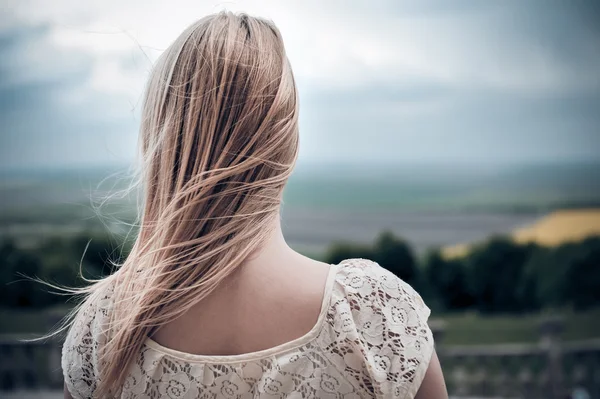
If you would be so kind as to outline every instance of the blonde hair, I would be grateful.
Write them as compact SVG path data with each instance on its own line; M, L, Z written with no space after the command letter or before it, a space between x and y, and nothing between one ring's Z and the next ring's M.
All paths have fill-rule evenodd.
M205 298L250 255L261 246L278 216L283 188L294 166L298 148L298 104L295 84L279 31L271 22L246 15L223 12L202 19L190 26L161 56L153 70L147 87L140 130L143 194L139 231L129 256L114 274L81 290L88 296L77 312L99 301L110 286L112 306L105 332L106 340L100 349L99 371L96 396L112 396L119 392L129 370L146 338L162 325L177 318Z

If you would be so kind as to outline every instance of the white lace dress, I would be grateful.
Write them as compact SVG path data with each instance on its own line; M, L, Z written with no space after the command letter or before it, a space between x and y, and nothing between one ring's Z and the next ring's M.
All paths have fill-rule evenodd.
M229 356L209 356L188 354L164 347L148 338L130 369L121 393L121 398L385 398L413 398L423 379L433 352L434 343L427 321L430 311L421 298L410 286L372 261L352 259L331 267L321 310L317 323L308 333L297 339L270 349L246 354ZM63 346L62 365L66 386L74 398L93 398L97 377L97 348L103 342L99 332L110 302L108 298L95 308L80 314L70 331Z

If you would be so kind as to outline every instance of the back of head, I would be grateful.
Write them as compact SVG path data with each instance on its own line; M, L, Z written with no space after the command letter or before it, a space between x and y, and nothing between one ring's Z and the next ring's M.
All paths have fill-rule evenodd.
M145 99L140 134L143 192L144 199L139 233L130 255L114 275L90 288L88 301L94 301L94 293L109 282L114 289L114 305L106 333L109 339L101 350L99 396L110 395L119 390L131 363L148 335L156 328L182 314L209 294L264 241L278 213L283 188L295 162L298 146L296 88L279 32L271 22L245 15L221 13L202 19L187 29L161 56L151 75Z

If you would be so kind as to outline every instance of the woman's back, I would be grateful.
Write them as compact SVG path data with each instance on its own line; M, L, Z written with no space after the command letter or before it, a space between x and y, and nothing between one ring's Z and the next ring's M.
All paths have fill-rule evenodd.
M141 119L140 134L142 198L139 231L127 258L112 275L78 291L88 295L77 312L63 349L63 367L67 390L75 397L168 397L172 398L274 396L325 397L329 395L364 397L413 397L423 378L434 347L426 322L429 312L417 294L408 286L370 261L347 261L335 267L308 260L290 249L283 238L280 219L283 191L298 155L298 94L280 33L271 22L242 14L218 13L192 24L161 56L151 73Z
M320 310L310 330L276 346L242 354L225 355L193 354L160 344L154 339L148 338L128 370L120 397L160 397L183 398L212 397L386 397L413 398L426 374L433 351L433 339L427 324L429 310L412 288L374 262L360 259L352 259L323 269L327 270ZM104 342L102 325L111 312L110 289L105 301L80 313L67 338L63 351L63 365L66 385L73 398L92 398L97 380L98 352ZM251 347L262 340L253 337L245 342L246 331L237 331L207 344L209 351L237 352L237 348ZM286 303L275 316L266 314L256 319L255 324L265 323L267 335L276 339L284 335L269 332L280 327L274 320L292 320L285 313L293 313ZM182 347L189 346L193 335L214 339L215 334L203 334L201 326L211 324L210 318L204 318L196 324L201 327L183 334ZM178 343L167 336L178 336L177 328L186 328L173 324L173 330L164 334L161 342ZM234 337L235 344L227 345L228 337ZM251 335L262 330L251 326ZM296 297L295 292L289 292L288 298ZM235 323L226 332L234 330Z
M185 352L212 355L227 355L254 352L273 347L295 339L307 333L315 324L321 309L329 270L328 265L305 257L294 252L286 246L282 235L270 241L270 245L242 266L208 297L181 317L160 327L152 338L165 346Z

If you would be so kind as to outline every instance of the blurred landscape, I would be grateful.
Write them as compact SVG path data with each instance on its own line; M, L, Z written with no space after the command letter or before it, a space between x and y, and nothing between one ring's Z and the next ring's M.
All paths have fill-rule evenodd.
M600 165L591 163L476 168L424 165L317 165L297 169L284 193L283 231L290 245L307 255L333 264L352 257L372 258L416 288L433 311L431 322L450 392L531 397L555 397L566 388L581 386L594 394L600 387L593 374L600 350ZM0 356L13 360L0 362L1 391L35 387L60 388L61 375L56 367L61 343L45 342L36 350L16 340L46 333L75 303L73 299L51 293L48 287L27 278L35 277L58 285L79 286L86 283L80 277L97 278L107 274L124 259L135 235L136 192L127 190L131 181L125 167L41 170L21 170L4 173L0 181L0 279ZM544 360L554 349L561 348L563 361ZM551 382L554 375L564 376L564 384L557 388ZM516 379L514 384L504 384L500 376ZM50 392L40 391L39 397L50 397Z
M408 249L410 259L395 273L417 287L438 311L483 311L488 304L476 304L473 299L457 306L442 304L450 293L438 292L449 288L457 295L473 296L474 283L446 282L450 287L437 287L425 277L433 258L446 262L456 262L467 257L487 242L505 241L527 248L528 254L511 260L510 247L507 259L486 260L487 276L517 269L508 283L515 287L508 295L516 298L518 288L530 291L533 299L538 285L524 288L520 287L528 268L527 261L533 255L532 245L543 249L577 244L600 234L600 165L592 163L571 163L473 169L458 166L410 165L317 165L297 169L284 194L283 219L284 233L290 245L311 257L337 263L345 256L378 257L369 247L388 235ZM69 285L78 285L83 282L77 279L80 263L84 277L96 278L111 271L110 261L118 262L126 256L128 245L135 236L136 191L127 191L130 181L124 167L69 170L21 170L3 174L0 185L0 237L6 266L2 270L2 284L9 284L2 295L4 308L26 311L61 304L65 298L44 293L47 287L24 280L23 275ZM553 307L568 311L575 305L572 298L553 299L535 298L526 303L503 304L486 313L521 313ZM10 320L3 317L0 332L41 332ZM510 334L497 334L493 337L477 334L477 340L457 338L459 342L510 341ZM565 259L563 266L548 264L543 276L560 275L570 266ZM594 308L598 296L593 295L584 308ZM592 280L599 273L596 267L587 278ZM590 328L580 325L583 335L588 336ZM542 238L549 235L554 239L546 243ZM498 285L497 290L501 291L507 288Z
M100 278L125 259L136 232L136 191L129 191L144 83L155 60L186 26L202 16L225 8L267 17L279 25L299 90L301 149L297 167L286 188L282 213L284 235L291 246L306 255L332 264L351 257L371 258L415 287L433 312L430 321L450 394L455 398L600 398L600 55L600 7L589 1L550 2L344 1L253 1L236 2L107 0L86 2L35 0L2 4L0 19L0 397L46 397L61 389L60 340L22 341L48 332L75 303L75 299L57 295L31 278L65 286L81 286L86 278Z
M291 179L284 196L283 218L285 233L291 245L307 253L322 255L331 243L336 241L371 242L382 230L390 230L404 238L420 253L432 248L482 240L494 234L508 234L518 228L532 224L543 216L557 209L592 208L600 206L600 163L582 163L519 165L475 168L470 166L402 164L381 165L335 164L300 166ZM0 174L0 235L25 240L44 230L66 234L104 225L112 232L124 231L123 222L130 223L135 220L135 192L121 195L130 185L125 168L49 169L6 171Z

